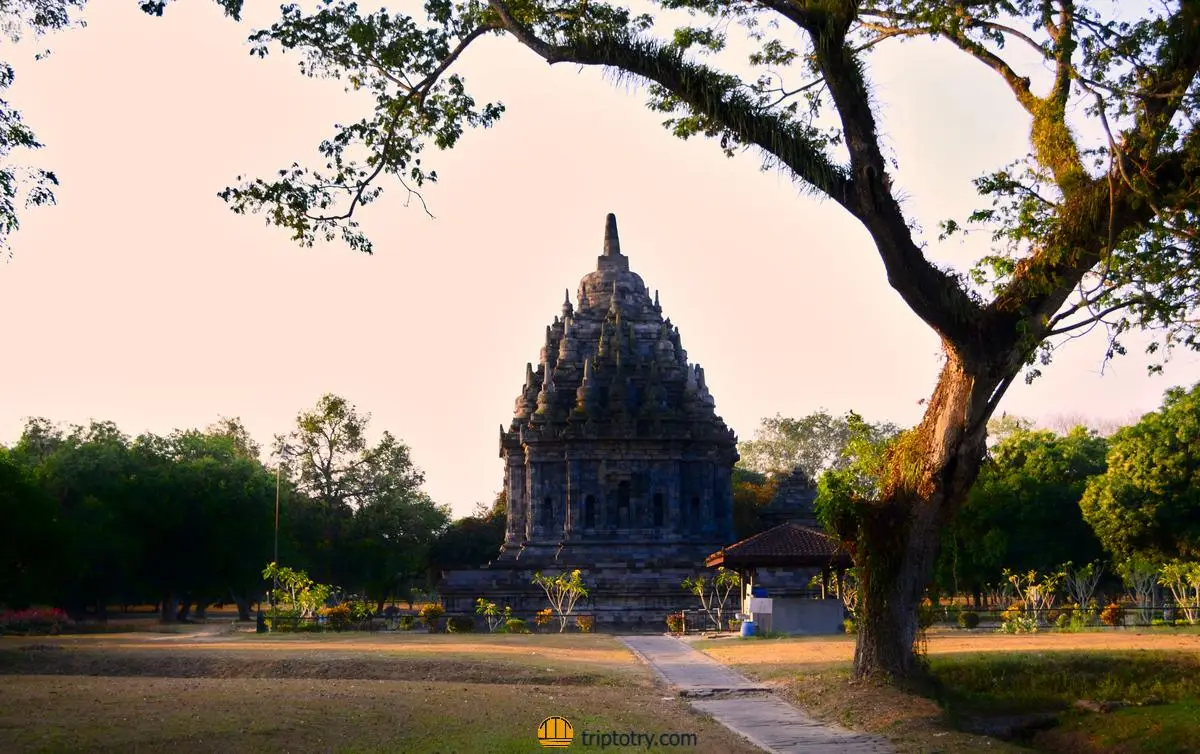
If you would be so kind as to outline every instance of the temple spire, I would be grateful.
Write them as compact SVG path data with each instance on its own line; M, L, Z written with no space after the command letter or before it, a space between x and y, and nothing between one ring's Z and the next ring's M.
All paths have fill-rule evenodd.
M604 242L604 256L610 257L617 256L621 256L620 244L618 234L615 214L609 213L606 219Z

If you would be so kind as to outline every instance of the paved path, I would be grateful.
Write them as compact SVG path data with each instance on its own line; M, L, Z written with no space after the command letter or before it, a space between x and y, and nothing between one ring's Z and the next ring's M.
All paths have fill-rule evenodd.
M818 723L794 706L774 696L769 687L754 682L672 636L626 636L622 641L648 664L662 679L690 701L693 707L712 716L716 720L761 748L774 754L886 754L893 749L882 740L835 726Z

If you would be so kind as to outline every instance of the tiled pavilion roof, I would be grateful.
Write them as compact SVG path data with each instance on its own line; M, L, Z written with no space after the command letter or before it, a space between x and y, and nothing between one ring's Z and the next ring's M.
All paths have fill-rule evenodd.
M706 565L710 567L742 568L797 567L822 567L849 568L852 564L849 554L831 537L822 531L795 523L788 522L772 528L722 549L706 558Z

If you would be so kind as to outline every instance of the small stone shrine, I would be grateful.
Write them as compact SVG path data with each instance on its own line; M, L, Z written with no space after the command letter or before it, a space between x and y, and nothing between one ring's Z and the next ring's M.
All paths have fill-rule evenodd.
M529 364L511 423L500 430L500 456L504 461L508 513L506 536L496 559L479 570L446 572L439 589L448 615L473 615L477 597L512 607L516 616L528 618L547 605L543 592L531 582L535 571L550 574L580 569L590 593L575 612L594 616L597 625L610 628L661 627L668 612L698 605L681 587L682 579L703 572L706 556L734 540L731 474L737 456L735 435L717 414L701 366L689 364L677 327L662 315L657 292L652 294L621 251L615 215L609 214L597 269L582 278L574 305L568 293L561 312L548 327L537 365Z

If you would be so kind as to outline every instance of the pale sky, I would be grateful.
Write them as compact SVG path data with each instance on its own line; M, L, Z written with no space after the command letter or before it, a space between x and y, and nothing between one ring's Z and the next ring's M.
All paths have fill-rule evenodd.
M238 416L264 444L325 392L340 393L410 445L432 496L462 516L501 488L498 429L509 422L527 361L536 361L546 326L600 254L605 213L617 213L623 250L681 330L684 348L704 369L719 413L746 440L764 416L855 409L870 419L913 425L935 385L938 341L889 288L868 235L838 207L803 194L781 174L761 172L754 154L727 160L712 142L675 140L644 106L645 93L578 67L549 67L510 39L487 40L464 59L463 73L479 101L500 99L509 108L494 130L469 132L453 152L428 156L442 180L425 193L436 220L405 204L398 187L361 216L377 250L371 257L334 245L301 250L259 218L235 216L215 194L240 174L262 175L312 156L335 122L358 118L355 102L338 84L301 78L295 56L249 57L245 36L275 19L275 3L259 4L237 25L210 2L175 3L162 20L144 16L130 0L89 5L86 27L46 39L55 54L41 63L10 55L18 74L10 96L47 146L35 159L62 179L58 206L27 213L11 262L0 267L0 316L5 324L6 369L0 370L0 442L15 442L28 415L75 423L108 418L130 434L204 426L221 416ZM1027 141L1025 121L993 73L940 46L917 43L884 49L873 61L875 91L908 206L932 235L939 219L963 216L977 205L970 179L1021 154ZM1105 341L1100 334L1072 343L1033 385L1015 384L1001 410L1033 417L1075 414L1118 420L1156 408L1166 387L1200 381L1200 358L1181 353L1160 377L1147 377L1140 347L1099 374ZM934 250L937 259L967 265L982 249L954 244Z

